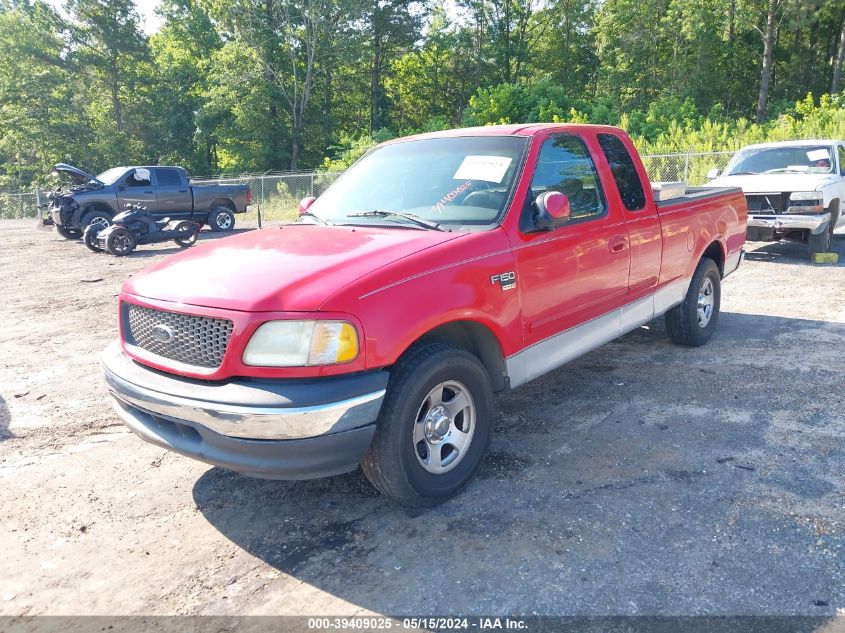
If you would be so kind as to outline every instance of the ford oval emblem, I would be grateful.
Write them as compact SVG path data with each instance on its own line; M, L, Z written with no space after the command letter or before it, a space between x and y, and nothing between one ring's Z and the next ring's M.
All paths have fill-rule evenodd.
M162 324L158 324L153 326L150 333L154 339L162 343L167 343L171 342L174 336L174 332L169 326Z

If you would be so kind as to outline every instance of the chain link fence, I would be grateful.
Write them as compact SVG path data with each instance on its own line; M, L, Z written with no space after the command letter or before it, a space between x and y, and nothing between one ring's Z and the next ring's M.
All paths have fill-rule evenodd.
M700 186L708 183L707 174L710 170L716 168L722 171L735 152L731 151L720 152L646 155L641 156L645 168L652 182L663 182L682 181L692 186Z
M16 193L0 191L0 218L4 219L25 218L31 218L37 215L39 200L39 192Z
M296 218L299 201L304 197L321 195L336 179L341 173L296 172L269 172L262 174L226 175L209 178L192 179L192 183L200 186L204 184L248 184L252 195L252 205L248 214L238 216L238 223L254 224L263 223L274 224L291 221ZM649 155L640 156L652 181L683 181L693 186L706 184L708 171L714 168L723 169L734 152L712 152L708 153L684 153ZM39 191L22 193L0 192L0 218L24 218L37 216L39 201L45 200Z
M299 202L305 197L321 195L339 176L341 172L310 172L290 173L272 172L263 174L252 174L236 176L221 176L213 178L192 179L192 184L198 185L211 184L248 184L251 194L251 205L249 213L245 215L238 215L238 222L258 223L260 213L260 222L273 224L292 221L297 217Z

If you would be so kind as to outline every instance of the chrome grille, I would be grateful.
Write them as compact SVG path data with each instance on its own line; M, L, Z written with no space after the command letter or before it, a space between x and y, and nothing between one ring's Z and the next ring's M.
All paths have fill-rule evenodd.
M123 303L123 323L126 342L152 353L185 364L206 368L217 368L221 364L233 330L233 322L227 319L203 317L147 308L128 303Z

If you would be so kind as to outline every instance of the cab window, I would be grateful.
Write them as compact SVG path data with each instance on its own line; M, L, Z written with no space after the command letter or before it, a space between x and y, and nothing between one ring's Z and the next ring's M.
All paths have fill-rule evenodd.
M182 185L182 181L179 173L176 169L162 168L158 168L155 170L159 187L171 186L177 187Z
M151 182L150 169L135 169L127 178L125 182L126 185L132 187L150 186Z
M625 146L617 136L610 134L598 134L598 141L611 169L616 185L625 208L630 211L635 211L643 209L646 203L645 195L640 178L633 160Z
M557 191L566 195L569 200L571 211L569 222L597 218L606 214L605 199L594 163L583 141L576 136L569 134L560 134L547 139L542 145L531 183L531 192L534 198L547 191Z
M845 148L840 144L837 148L839 167L839 174L845 177Z

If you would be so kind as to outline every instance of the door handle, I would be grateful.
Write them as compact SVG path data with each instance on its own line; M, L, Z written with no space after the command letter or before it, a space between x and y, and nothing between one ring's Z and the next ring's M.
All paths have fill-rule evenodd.
M626 239L621 236L615 236L609 240L608 245L610 252L615 254L624 251L627 245Z
M186 193L189 191L185 189L186 190L179 190L179 193Z
M143 193L147 194L151 194L155 192L151 190L145 190L147 191L143 191Z

